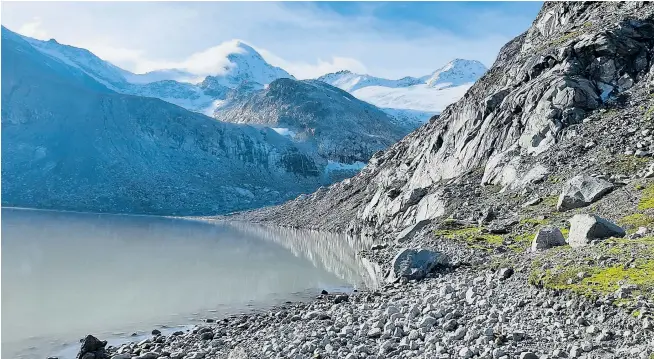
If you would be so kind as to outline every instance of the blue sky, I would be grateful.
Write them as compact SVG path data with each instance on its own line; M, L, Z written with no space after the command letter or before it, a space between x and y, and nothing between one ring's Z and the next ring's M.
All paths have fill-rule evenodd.
M426 75L454 58L477 59L490 66L501 46L528 28L541 7L541 2L217 2L3 2L1 23L11 29L28 36L46 39L54 38L63 43L86 48L103 58L131 71L140 72L163 68L186 66L191 63L199 69L207 68L224 47L217 46L232 39L240 39L256 48L268 62L283 68L300 78L308 78L343 69L389 78Z

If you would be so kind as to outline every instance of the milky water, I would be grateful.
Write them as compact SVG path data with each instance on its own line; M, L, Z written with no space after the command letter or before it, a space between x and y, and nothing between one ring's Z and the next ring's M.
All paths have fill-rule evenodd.
M361 240L325 233L259 226L241 223L212 223L156 217L84 214L11 209L4 208L2 215L2 358L44 358L54 354L61 358L74 357L80 338L90 333L114 343L126 340L131 333L146 334L154 328L170 328L197 323L206 318L219 318L227 314L263 309L290 300L305 300L323 290L342 290L375 285L371 276L365 275L367 268L354 253L366 245Z

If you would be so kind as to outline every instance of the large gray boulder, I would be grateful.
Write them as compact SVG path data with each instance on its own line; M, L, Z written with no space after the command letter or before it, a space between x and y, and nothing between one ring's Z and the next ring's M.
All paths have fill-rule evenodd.
M531 249L532 252L540 251L549 249L553 247L558 246L565 245L565 239L563 235L559 229L555 227L548 226L540 229L536 235L532 242Z
M586 206L596 201L613 189L613 184L604 180L585 175L578 175L571 179L564 188L559 198L557 205L557 211L563 211Z
M581 247L589 244L592 240L609 238L610 237L623 237L627 234L624 229L611 222L596 215L584 214L579 214L572 217L569 221L571 225L568 242L571 247Z
M412 237L423 228L432 221L428 219L425 219L407 227L398 234L395 240L397 244L402 243L406 241Z
M449 260L445 254L425 249L412 249L404 248L394 257L391 263L391 271L388 278L388 282L392 282L401 277L409 279L422 279L429 273L439 266L446 266Z

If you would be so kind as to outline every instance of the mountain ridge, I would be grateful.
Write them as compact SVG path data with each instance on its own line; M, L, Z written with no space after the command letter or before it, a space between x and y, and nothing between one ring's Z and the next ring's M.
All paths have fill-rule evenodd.
M173 215L223 213L270 204L313 190L324 184L321 172L327 163L314 158L271 129L219 122L162 100L117 93L98 82L80 69L42 53L21 37L2 28L2 201L6 206L98 212Z

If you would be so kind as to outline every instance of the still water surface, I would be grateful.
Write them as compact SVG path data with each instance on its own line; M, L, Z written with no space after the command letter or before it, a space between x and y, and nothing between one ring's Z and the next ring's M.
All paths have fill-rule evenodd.
M211 223L156 217L85 214L3 208L2 216L2 358L44 358L55 354L61 358L74 357L78 339L90 333L114 343L125 340L133 331L142 334L163 326L174 327L196 323L206 318L219 318L226 314L261 309L290 300L308 299L323 290L349 290L353 288L375 285L355 253L365 245L360 240L332 234L238 223Z

